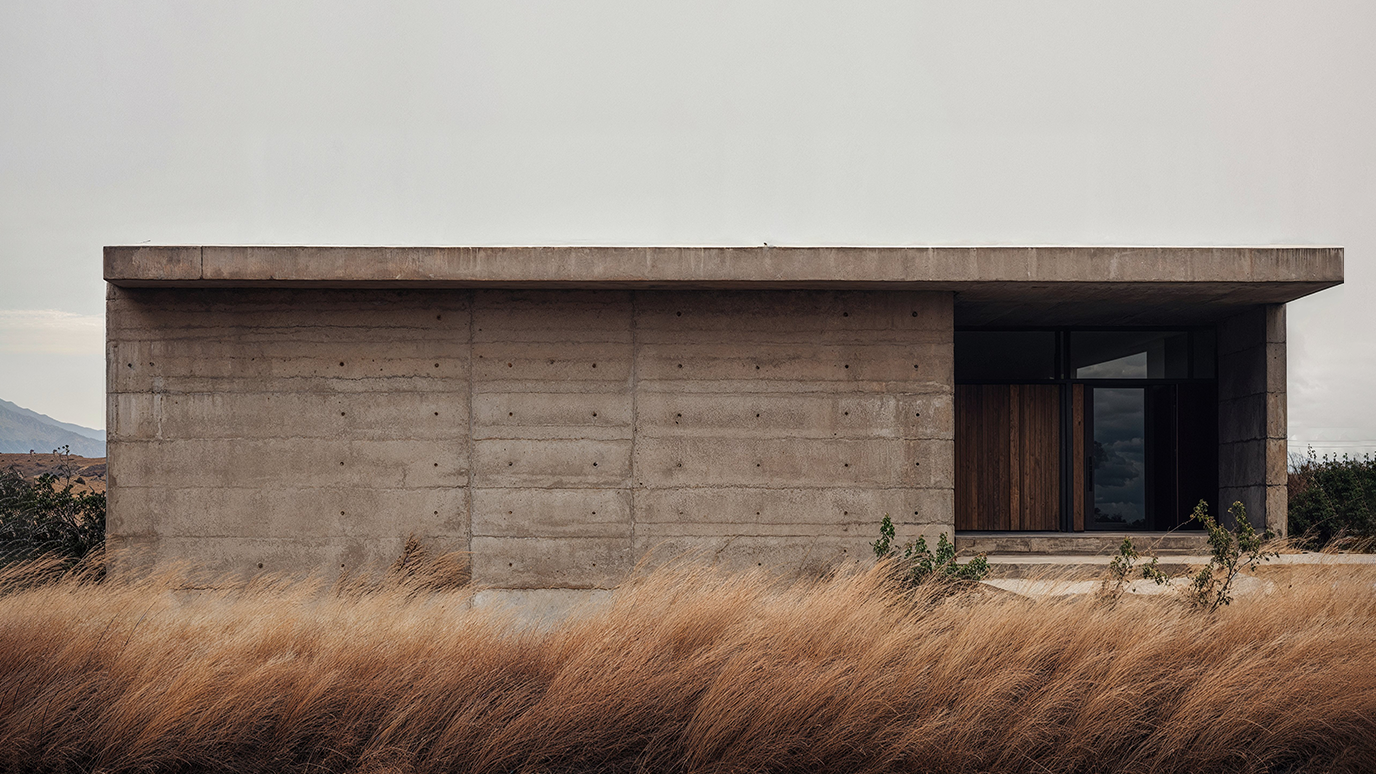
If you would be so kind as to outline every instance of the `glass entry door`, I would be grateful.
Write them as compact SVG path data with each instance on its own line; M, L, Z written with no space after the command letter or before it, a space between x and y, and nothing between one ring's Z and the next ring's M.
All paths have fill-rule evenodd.
M1147 463L1148 457L1147 442L1148 430L1146 388L1123 387L1095 388L1090 390L1091 428L1091 445L1089 456L1090 507L1087 527L1091 529L1146 529L1148 509Z
M1194 505L1202 498L1211 502L1216 498L1216 394L1211 385L1169 384L1134 386L1120 384L1084 387L1084 468L1086 475L1084 494L1085 529L1105 530L1171 530L1185 524Z

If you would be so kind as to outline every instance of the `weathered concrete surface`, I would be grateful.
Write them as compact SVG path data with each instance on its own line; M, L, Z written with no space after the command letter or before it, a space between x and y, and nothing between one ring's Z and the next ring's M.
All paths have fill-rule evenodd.
M127 561L191 560L216 571L295 572L309 567L334 572L390 562L412 532L438 548L467 549L469 540L470 392L468 385L471 311L469 295L382 292L128 291L112 287L107 305L108 424L112 452L108 535L111 549L138 549Z
M1108 567L1114 556L1108 555L1062 554L1003 554L987 556L991 580L1016 579L1033 584L1046 584L1052 586L1064 583L1100 583L1108 577ZM1376 566L1376 555L1362 554L1299 552L1272 557L1259 565L1252 575L1273 580L1289 579L1297 571L1354 566ZM1187 576L1210 564L1210 555L1204 553L1192 555L1162 555L1157 568L1171 576L1176 584L1188 583ZM1015 590L1014 585L994 583L1008 590ZM1148 581L1137 588L1156 584ZM1091 590L1090 586L1078 586L1083 590Z
M475 583L503 589L598 589L615 585L644 557L700 556L722 566L809 571L866 556L879 517L891 514L904 538L952 531L952 298L950 292L405 290L125 288L111 285L108 309L111 547L142 549L144 561L190 560L217 572L351 571L392 561L410 533L437 547L470 551Z
M1117 554L1124 538L1129 538L1140 552L1161 556L1208 553L1207 534L1201 530L1183 530L1174 532L1147 532L1099 531L1075 533L1063 532L960 532L954 539L955 548L965 557L981 553L989 555L1011 555L1112 556Z
M130 246L105 248L105 279L120 287L179 286L386 288L572 288L905 289L956 293L955 317L958 325L1207 325L1256 305L1284 303L1342 282L1344 253L1339 247L897 247L313 247Z
M1282 536L1286 534L1287 500L1287 409L1286 315L1283 304L1255 308L1229 318L1218 326L1219 458L1220 510L1226 510L1235 500L1243 503L1254 527L1267 528Z
M251 283L365 283L378 287L403 284L474 286L555 284L562 287L699 283L710 287L755 286L858 286L868 283L946 283L963 284L1148 283L1253 286L1313 285L1311 292L1342 281L1342 249L1333 247L768 247L311 247L131 246L105 249L105 278L114 284L129 287L147 284L195 282L241 286Z

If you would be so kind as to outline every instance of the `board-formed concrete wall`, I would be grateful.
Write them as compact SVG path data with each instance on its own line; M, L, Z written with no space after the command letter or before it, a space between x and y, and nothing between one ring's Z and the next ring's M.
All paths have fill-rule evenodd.
M952 532L952 294L945 292L831 291L139 289L111 287L108 305L110 473L109 546L129 562L188 560L215 572L337 572L389 563L410 534L440 549L470 550L475 582L499 588L603 588L620 581L640 559L694 552L723 566L807 570L865 557L883 514L891 515L904 536Z
M1220 508L1225 509L1235 501L1243 503L1255 528L1268 528L1280 535L1286 535L1287 504L1287 374L1285 305L1274 304L1257 307L1227 319L1218 325L1219 453Z

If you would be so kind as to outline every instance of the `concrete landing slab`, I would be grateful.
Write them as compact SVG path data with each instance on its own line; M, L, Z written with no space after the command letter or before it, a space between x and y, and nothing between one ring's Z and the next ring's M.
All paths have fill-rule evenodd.
M1112 555L1054 554L993 554L985 557L990 566L991 579L1011 579L1044 581L1058 583L1101 580L1106 577ZM1302 567L1333 566L1360 566L1376 568L1376 554L1336 554L1313 552L1300 552L1272 558L1257 569L1260 575ZM1207 554L1187 554L1183 555L1158 556L1158 568L1170 575L1181 575L1206 565L1210 558ZM1150 558L1139 559L1139 566L1149 562Z
M1189 554L1204 554L1208 552L1207 535L1201 530L1163 532L1135 532L1117 531L1068 533L1064 532L957 532L954 546L964 555L980 553L991 555L1018 554L1089 555L1116 555L1124 539L1130 539L1139 552L1150 552L1157 556Z

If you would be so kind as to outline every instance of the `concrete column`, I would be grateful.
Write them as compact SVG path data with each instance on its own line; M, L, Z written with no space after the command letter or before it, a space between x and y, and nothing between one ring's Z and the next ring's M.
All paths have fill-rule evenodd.
M1269 528L1279 535L1285 535L1287 507L1286 493L1287 427L1286 404L1286 323L1284 304L1259 306L1223 321L1218 328L1219 376L1219 467L1220 509L1224 510L1235 501L1243 502L1254 528Z

